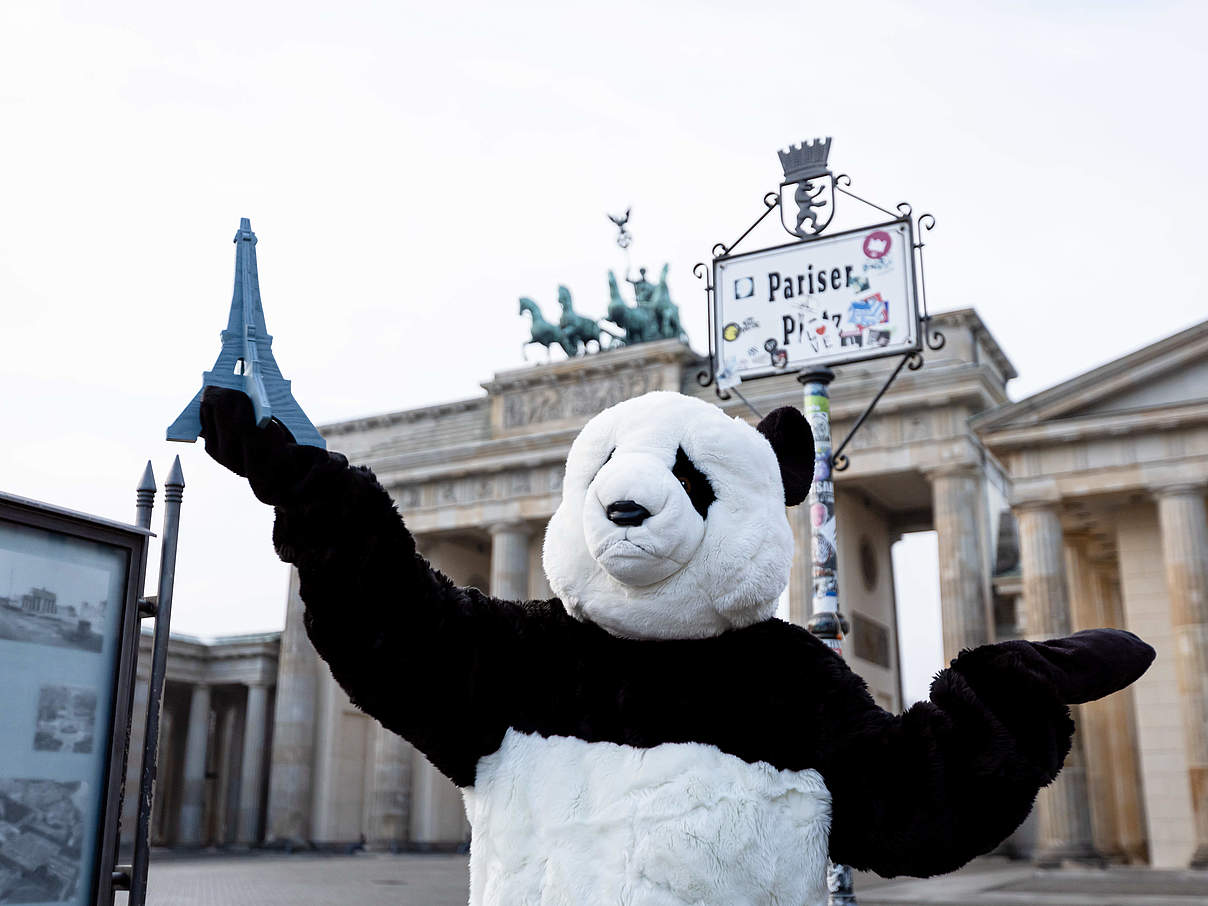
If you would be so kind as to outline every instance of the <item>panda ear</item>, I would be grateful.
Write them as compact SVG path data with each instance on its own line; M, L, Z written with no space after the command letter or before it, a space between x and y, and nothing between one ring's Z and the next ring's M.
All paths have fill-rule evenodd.
M810 489L814 471L814 439L810 425L801 411L793 407L781 407L772 411L757 425L757 429L768 439L778 459L785 492L785 502L787 506L795 506L804 501Z

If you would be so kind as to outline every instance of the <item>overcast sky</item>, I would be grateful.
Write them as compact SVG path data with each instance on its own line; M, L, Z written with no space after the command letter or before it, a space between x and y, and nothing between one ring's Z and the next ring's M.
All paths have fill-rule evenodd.
M938 218L927 248L927 284L934 310L975 306L1019 370L1014 396L1036 391L1204 318L1205 10L1203 3L635 3L92 3L7 0L0 9L0 488L109 517L131 519L134 486L149 456L161 481L178 452L187 478L174 627L207 636L280 627L287 575L270 548L271 513L197 447L166 443L162 436L216 357L232 290L234 230L246 215L257 233L262 293L277 360L316 424L474 395L495 370L518 366L527 328L515 312L520 294L553 309L557 283L569 284L583 313L600 314L607 303L606 268L623 266L606 213L633 205L634 264L671 264L669 282L697 349L705 349L703 297L689 270L718 241L731 241L761 209L760 197L780 180L776 149L816 135L833 135L832 166L853 176L854 190L890 206L903 198ZM921 591L902 607L934 610L934 592ZM753 242L783 242L774 230Z

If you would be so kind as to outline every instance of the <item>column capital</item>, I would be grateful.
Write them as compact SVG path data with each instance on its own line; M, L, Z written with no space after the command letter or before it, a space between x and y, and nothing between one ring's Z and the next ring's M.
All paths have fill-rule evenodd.
M1182 495L1203 494L1208 487L1208 477L1199 463L1173 462L1155 463L1144 468L1141 476L1141 483L1150 494L1157 498Z
M985 473L982 466L979 462L965 461L957 461L937 465L925 466L920 470L927 480L932 481L944 478L980 478Z
M1169 497L1187 496L1202 497L1208 492L1208 479L1179 479L1149 483L1148 489L1153 496L1158 499Z
M1052 512L1059 515L1061 502L1061 497L1045 498L1036 498L1018 499L1010 501L1010 509L1015 514L1034 512Z
M526 536L531 535L533 530L529 523L521 520L511 520L493 523L488 526L489 533L493 536L506 533L522 534Z
M1047 505L1055 507L1062 502L1063 495L1056 478L1050 476L1025 477L1017 477L1012 480L1009 501L1011 509L1017 511L1033 505L1043 506Z

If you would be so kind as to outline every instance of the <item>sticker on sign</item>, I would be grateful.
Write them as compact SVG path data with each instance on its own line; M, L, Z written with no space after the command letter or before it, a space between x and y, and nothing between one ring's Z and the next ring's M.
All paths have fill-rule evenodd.
M744 379L800 369L809 366L832 365L915 351L921 347L914 274L913 235L910 220L900 220L788 245L714 260L715 370Z

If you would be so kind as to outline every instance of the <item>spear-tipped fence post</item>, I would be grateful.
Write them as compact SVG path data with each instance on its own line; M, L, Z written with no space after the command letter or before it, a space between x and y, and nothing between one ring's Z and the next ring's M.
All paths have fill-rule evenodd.
M136 490L136 516L135 523L140 529L150 530L155 495L157 490L151 461L149 459ZM112 884L114 890L130 890L133 873L132 866L114 865ZM154 614L153 600L140 595L137 604L141 628L141 619ZM138 638L141 633L141 629L136 633L135 650L135 661L138 656ZM141 757L141 753L130 753L127 747L126 758ZM131 714L131 727L139 715ZM123 779L123 800L126 791ZM128 748L130 736L126 741Z
M152 512L154 505L154 499L157 489L151 461L149 460L136 491L136 525L143 529L150 529Z
M185 484L179 458L177 456L165 484L165 507L157 600L154 610L155 626L142 764L130 890L128 906L145 906L150 845L150 827L154 787L157 770L159 728L166 671L180 511ZM150 508L145 514L149 524Z

